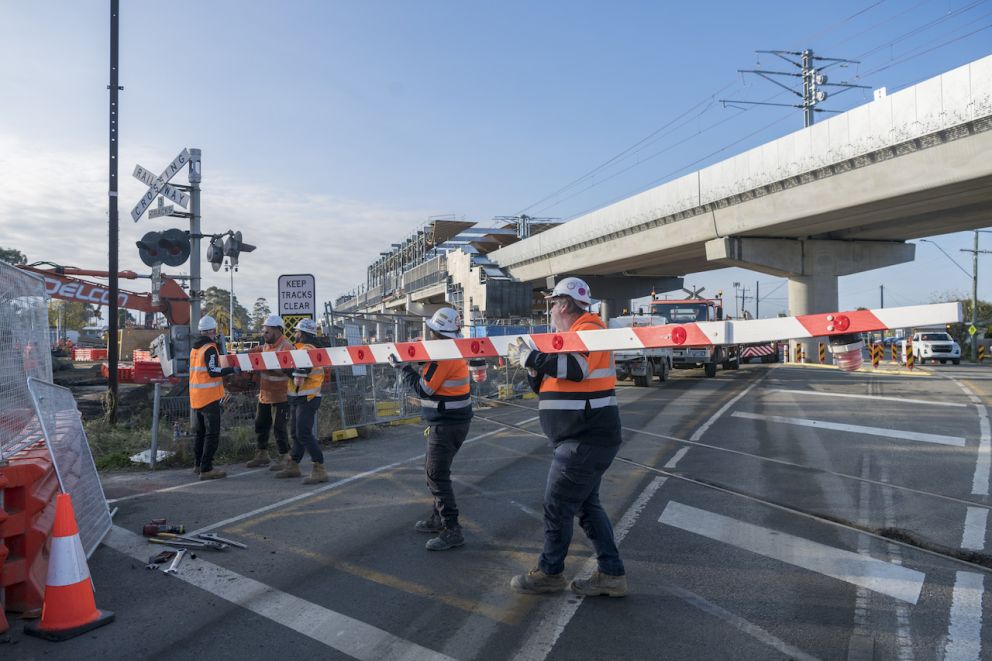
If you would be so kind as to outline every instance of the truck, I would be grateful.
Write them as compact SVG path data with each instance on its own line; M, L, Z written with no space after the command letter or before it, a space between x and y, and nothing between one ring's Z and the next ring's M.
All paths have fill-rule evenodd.
M636 387L647 387L651 385L652 377L656 376L660 382L666 381L673 364L673 350L669 348L657 348L653 349L615 351L613 355L618 379L623 380L632 378ZM663 317L654 315L637 314L620 316L609 320L608 328L625 328L647 326L664 325L668 321Z
M961 358L961 350L959 344L949 335L943 327L938 329L917 329L912 336L912 343L914 355L917 363L922 365L928 360L935 364L939 361L942 365L950 361L956 365L960 364ZM904 365L906 361L906 343L904 339L901 343L901 361Z
M680 324L723 320L723 302L721 298L708 299L698 296L702 289L693 291L685 290L690 294L690 298L677 300L667 299L651 301L651 315L663 317L671 324ZM740 362L740 347L736 345L676 348L672 350L672 368L677 369L689 369L703 367L706 377L714 377L718 366L731 370L739 369Z

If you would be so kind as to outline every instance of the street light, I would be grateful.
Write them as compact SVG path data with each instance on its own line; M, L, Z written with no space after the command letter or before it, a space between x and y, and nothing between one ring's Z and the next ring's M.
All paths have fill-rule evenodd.
M225 266L226 271L230 272L229 312L229 335L232 345L234 341L234 320L233 311L234 289L234 283L233 276L234 272L238 270L237 266L231 263L230 258Z

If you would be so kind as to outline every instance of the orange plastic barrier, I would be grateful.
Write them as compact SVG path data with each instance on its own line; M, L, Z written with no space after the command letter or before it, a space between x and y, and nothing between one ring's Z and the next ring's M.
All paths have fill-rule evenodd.
M73 361L93 361L106 360L108 357L108 349L73 349Z
M4 605L7 610L22 613L40 609L43 603L48 561L49 538L54 521L58 481L48 450L43 443L39 443L10 457L8 464L0 468L0 488L3 492L0 510L0 587L5 589L6 601Z

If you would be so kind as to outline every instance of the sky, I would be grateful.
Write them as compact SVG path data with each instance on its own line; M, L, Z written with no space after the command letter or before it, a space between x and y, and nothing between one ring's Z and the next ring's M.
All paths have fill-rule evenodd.
M186 226L181 218L130 220L130 210L146 190L131 174L137 163L157 173L186 146L203 151L203 232L238 230L259 249L242 257L234 292L248 309L257 296L274 301L279 273L314 273L319 301L332 300L365 280L366 265L435 214L486 222L494 216L520 214L568 219L802 128L801 111L781 107L719 103L720 98L791 103L788 93L738 69L789 67L758 49L812 49L820 55L861 61L831 70L831 78L895 91L992 53L992 0L841 0L827 4L764 2L677 3L646 1L325 1L177 0L164 4L122 0L120 62L120 265L144 273L134 242L147 231ZM0 0L0 83L5 92L0 108L0 247L20 249L29 258L94 269L107 265L109 0ZM957 233L919 245L915 262L839 279L840 308L877 307L883 285L886 306L926 303L941 295L971 295L971 233ZM761 316L787 310L786 281L737 268L686 275L686 284L730 294L734 282L761 293ZM851 90L828 100L823 107L842 111L870 101L871 90ZM204 286L230 287L230 274L205 267ZM980 298L992 299L992 276L980 277ZM992 249L992 234L984 234L981 248ZM979 267L992 274L992 254Z

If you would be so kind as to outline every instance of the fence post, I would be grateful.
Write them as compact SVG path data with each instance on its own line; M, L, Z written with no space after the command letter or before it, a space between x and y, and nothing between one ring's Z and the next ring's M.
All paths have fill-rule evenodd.
M157 382L154 385L153 409L153 413L151 429L151 446L150 469L155 470L157 460L158 440L160 408L161 388L161 384Z

